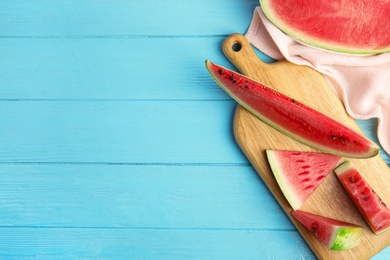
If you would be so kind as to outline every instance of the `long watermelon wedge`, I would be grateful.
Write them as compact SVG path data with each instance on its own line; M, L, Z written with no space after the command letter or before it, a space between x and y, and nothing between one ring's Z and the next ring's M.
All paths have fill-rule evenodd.
M260 0L261 7L268 19L284 32L289 35L303 42L326 49L340 52L364 54L386 52L390 51L390 33L389 29L390 21L390 1L355 0Z
M331 250L347 250L355 247L359 244L363 230L361 226L338 220L303 211L299 210L295 211L291 211L291 215L296 219L303 225L311 232Z
M230 70L206 60L206 66L209 72L216 82L234 99L241 105L262 120L276 129L289 136L301 142L318 149L324 152L346 157L359 158L368 158L377 155L379 149L377 145L365 137L350 129L333 119L306 105L256 81L239 73Z
M272 171L280 188L291 207L295 210L299 209L303 204L332 171L341 159L341 157L325 153L307 152L294 151L276 150L267 150L266 153Z
M365 219L375 234L379 234L390 229L390 209L382 200L356 168L351 161L346 161L334 170L340 181Z

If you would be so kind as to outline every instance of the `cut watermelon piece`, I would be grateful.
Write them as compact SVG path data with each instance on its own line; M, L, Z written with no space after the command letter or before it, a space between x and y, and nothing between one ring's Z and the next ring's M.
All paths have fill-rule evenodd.
M347 250L356 247L359 243L361 239L363 228L360 226L330 218L299 210L295 211L291 211L291 215L296 219L303 225L311 232L331 250Z
M294 210L299 209L303 204L317 188L320 184L332 171L341 158L341 157L329 154L312 152L286 151L282 150L278 151L274 150L267 150L266 153L273 173L279 186L290 205Z
M209 72L217 83L233 98L246 109L262 120L283 133L301 142L325 152L346 157L365 158L373 157L378 153L379 149L377 145L362 135L350 129L333 119L281 93L237 72L230 70L206 60L206 66Z
M340 52L364 54L390 52L390 34L389 30L390 18L390 1L356 0L317 0L313 1L301 0L260 0L260 4L263 11L269 20L285 33L301 41L321 48Z
M367 222L368 224L375 234L379 234L390 229L390 209L382 200L356 168L351 161L346 161L334 170L340 181Z

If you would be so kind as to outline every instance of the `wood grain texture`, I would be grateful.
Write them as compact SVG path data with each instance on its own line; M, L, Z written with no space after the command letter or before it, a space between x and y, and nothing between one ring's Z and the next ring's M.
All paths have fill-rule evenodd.
M190 165L148 164L85 164L43 163L11 164L0 164L1 179L0 186L0 227L78 228L82 228L175 229L213 229L258 230L271 231L275 230L296 231L277 204L265 185L259 181L259 177L250 165L204 165L194 166Z
M190 36L201 37L205 35L226 35L236 30L245 31L248 25L248 19L259 2L255 0L226 0L222 1L190 0L181 1L173 0L162 1L158 0L151 0L142 2L123 0L108 1L104 0L62 1L54 1L36 0L30 1L17 0L13 1L0 1L0 20L3 26L0 27L0 35L4 37L101 37L107 36L113 38L131 36L151 37L180 36L188 37Z
M0 240L8 242L0 244L0 250L2 258L21 259L37 258L44 259L76 259L80 258L89 259L213 259L289 259L314 259L312 253L306 249L298 232L292 231L275 232L262 230L196 229L157 229L141 228L137 229L119 228L54 228L48 229L26 228L3 228L0 234ZM271 237L278 241L286 239L293 242L286 244L283 250L269 239Z
M118 39L113 38L103 39L65 39L58 38L40 39L2 39L0 46L0 69L1 73L0 84L5 87L0 90L1 100L9 99L18 100L24 99L89 100L173 100L227 99L226 95L214 85L203 65L205 58L209 56L227 64L226 59L221 59L219 54L223 37L207 37L205 38L186 38L182 39L172 38L140 38Z
M338 252L329 250L312 234L305 228L294 220L290 214L291 208L282 193L270 169L265 153L265 149L308 151L316 151L311 148L288 137L261 121L246 110L239 106L236 112L234 122L234 131L237 142L265 183L269 188L309 245L320 259L368 259L390 244L390 231L379 236L373 233L357 210L353 203L347 195L334 174L330 175L300 209L318 214L361 225L365 228L359 246L347 251ZM272 64L266 64L259 60L243 35L233 34L226 39L223 45L224 53L241 72L255 79L284 93L298 101L306 104L358 131L362 132L354 120L347 115L341 103L327 83L322 75L310 68L305 66L294 65L286 61L277 62ZM390 184L390 169L379 155L369 159L354 159L344 158L352 161L386 203L390 203L390 194L387 189ZM242 47L239 51L235 51L233 47L236 43Z
M211 163L246 164L247 160L236 147L231 129L232 118L236 105L233 101L157 101L75 101L39 100L37 101L4 101L0 103L0 146L8 148L0 151L0 162L16 162L107 163L198 163L204 164Z

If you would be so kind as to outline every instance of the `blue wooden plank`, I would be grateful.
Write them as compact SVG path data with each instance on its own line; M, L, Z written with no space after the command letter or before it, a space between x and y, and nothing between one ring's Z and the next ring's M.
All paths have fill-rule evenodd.
M263 230L246 230L192 229L144 229L122 228L115 229L95 228L18 228L0 227L0 258L5 259L37 258L44 259L86 259L209 259L316 259L297 231L283 231L275 232ZM387 260L390 253L390 248L386 248L371 259L376 260Z
M7 99L108 99L135 100L144 99L195 100L208 100L227 99L228 97L215 83L209 75L204 65L205 59L210 59L232 69L234 68L221 53L221 47L224 37L208 37L210 38L156 39L152 38L104 39L0 39L0 87L0 96L2 100ZM264 55L259 56L266 61L271 61Z
M54 1L36 0L32 1L14 0L14 1L0 1L0 35L4 37L56 37L60 36L89 37L93 36L97 37L112 36L118 37L123 36L143 36L180 35L188 36L211 35L225 35L234 32L244 33L248 26L254 9L260 3L255 0L225 0L167 1L152 0L143 2L122 0L109 1L101 0L84 0Z
M61 228L13 228L1 227L0 232L0 257L7 259L34 258L57 259L79 258L120 259L256 259L316 259L310 249L306 246L299 233L292 231L273 232L260 230L220 230L206 229L202 230L194 229L173 230L155 229L113 229L85 228L77 229ZM388 259L389 249L387 248L371 259L377 260ZM285 240L289 243L280 243Z
M236 105L233 101L174 102L156 101L141 101L137 102L115 101L5 101L0 103L0 146L7 149L0 149L0 162L77 162L120 163L211 163L246 164L247 160L236 145L232 131L232 118Z
M0 226L27 227L57 227L80 228L84 227L119 228L129 227L136 228L179 229L192 228L225 229L253 229L286 231L295 229L267 188L250 166L204 166L182 165L178 166L164 165L115 165L39 164L0 164Z
M1 99L123 99L127 100L154 99L226 99L227 95L214 83L204 66L205 59L218 56L220 61L223 60L225 65L228 65L227 59L221 59L222 54L214 55L220 51L223 38L189 39L90 39L81 40L75 39L0 39L0 69L1 73L0 82Z
M208 229L135 229L121 228L117 229L91 228L11 228L1 227L0 232L0 257L7 259L34 258L57 259L153 259L232 259L315 259L313 254L303 241L298 232L294 231L287 231L273 232L261 230L230 230ZM289 241L284 243L280 241Z

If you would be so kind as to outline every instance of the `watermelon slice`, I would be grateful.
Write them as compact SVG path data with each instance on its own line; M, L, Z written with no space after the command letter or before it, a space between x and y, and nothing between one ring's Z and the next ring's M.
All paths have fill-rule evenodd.
M303 211L299 210L295 211L291 211L291 215L296 219L303 225L311 232L331 250L347 250L356 247L360 242L363 229L361 226L356 225L349 223L326 217Z
M332 171L341 158L341 157L329 154L312 152L286 151L284 150L267 150L266 154L272 170L277 182L290 205L294 210L299 209L308 198L317 188L320 184Z
M303 104L252 79L241 74L212 63L206 59L206 66L209 72L217 83L233 98L240 104L259 118L281 132L301 142L325 152L347 157L366 158L372 157L378 154L379 147L370 140L318 111Z
M334 170L340 181L365 219L375 234L379 234L390 229L390 209L382 200L356 168L351 161L347 161Z
M263 11L269 20L285 33L301 41L321 48L340 52L364 54L390 52L390 34L389 30L390 18L390 1L354 0L317 0L313 1L303 0L260 0L260 4Z

